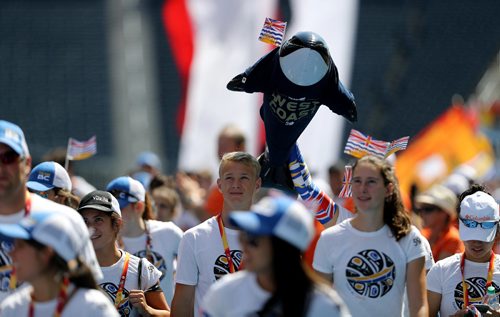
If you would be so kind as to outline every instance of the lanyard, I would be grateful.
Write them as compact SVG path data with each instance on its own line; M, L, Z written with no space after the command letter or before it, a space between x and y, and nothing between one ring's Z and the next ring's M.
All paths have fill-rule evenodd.
M230 274L236 272L238 268L235 269L232 259L229 246L228 244L227 237L225 231L221 214L218 214L216 218L218 223L219 231L222 241L225 253L226 258L228 262Z
M32 204L31 196L30 192L26 191L24 213L24 217L30 216ZM12 265L12 267L10 275L9 287L11 290L15 289L17 285L17 281L16 272L14 265Z
M465 281L465 252L461 255L460 268L462 276L462 284L463 294L464 308L469 306L469 302L468 289L467 285ZM485 287L486 291L489 286L491 286L492 282L494 266L494 260L495 256L494 252L491 252L491 253L488 270L487 281Z
M60 288L57 298L57 302L55 311L53 316L56 317L60 317L63 310L67 302L68 298L67 290L69 285L69 279L66 277L64 277L62 282ZM28 316L30 317L34 317L34 302L33 295L31 295L31 298L29 306Z
M129 261L130 255L129 253L124 251L125 253L125 258L123 268L121 275L118 289L115 300L115 307L118 308L121 303L123 299L123 292L127 274L128 270Z

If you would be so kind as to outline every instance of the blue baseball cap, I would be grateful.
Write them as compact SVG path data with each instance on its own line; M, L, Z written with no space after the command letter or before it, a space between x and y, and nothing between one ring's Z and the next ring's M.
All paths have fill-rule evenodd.
M71 192L72 186L71 180L67 172L58 162L50 161L41 163L34 167L30 174L27 184L27 188L37 191L44 191L53 189L55 187L64 189Z
M145 189L142 183L128 176L122 176L113 180L107 185L106 190L112 194L116 197L119 203L121 209L125 208L128 204L140 201L145 201Z
M136 162L137 166L141 166L146 165L154 168L158 170L162 169L161 168L161 161L157 154L147 151L148 152L143 152L138 155Z
M22 157L27 157L30 155L23 131L19 126L10 122L4 120L0 120L0 143L6 144Z
M313 238L315 232L312 214L300 202L284 196L280 197L266 197L256 204L251 207L249 211L232 211L229 217L231 223L242 230L250 234L258 236L275 236L287 242L303 251L306 250Z

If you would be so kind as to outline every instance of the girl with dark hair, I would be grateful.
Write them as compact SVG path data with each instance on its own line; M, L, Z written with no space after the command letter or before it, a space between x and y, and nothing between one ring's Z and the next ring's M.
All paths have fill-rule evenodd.
M4 317L33 316L60 316L64 317L91 316L118 316L117 312L103 293L97 290L97 286L89 267L82 262L80 253L83 248L85 242L89 241L89 234L85 227L77 228L64 214L51 212L37 212L26 218L17 224L0 224L0 234L14 239L14 248L11 252L18 282L28 282L30 286L22 287L4 300L0 306L0 316Z
M411 225L410 219L403 206L396 177L392 165L383 159L372 156L364 156L358 160L352 169L352 194L356 209L356 215L352 218L323 231L316 246L313 264L314 269L334 285L354 316L401 316L405 286L407 290L410 316L427 316L427 305L425 288L425 249L418 229Z
M498 228L500 219L499 206L493 197L480 185L473 185L460 195L459 222L459 235L465 246L465 251L453 255L438 262L432 267L427 276L427 289L429 305L429 316L437 316L438 312L442 316L475 316L480 315L478 311L484 314L483 316L500 316L500 310L496 307L484 306L486 294L491 291L498 297L500 292L500 257L493 252L493 246L500 236L498 232Z
M245 270L223 277L210 288L203 301L202 309L205 316L285 316L290 317L309 316L313 317L332 316L349 316L347 309L335 292L309 269L301 257L314 235L313 219L309 212L298 202L286 197L272 198L268 197L252 207L251 211L233 212L230 216L230 222L242 230L240 240L244 253L243 260Z
M110 192L117 198L122 212L123 224L119 240L123 249L138 257L148 259L162 274L160 281L160 285L169 304L170 304L173 296L174 282L173 283L174 263L177 256L178 248L183 233L181 229L172 222L165 222L154 220L154 215L151 197L140 182L128 176L123 176L113 180L108 184L107 189Z
M102 279L98 281L100 287L108 296L122 317L143 316L170 316L169 307L160 286L160 279L161 273L147 259L137 257L119 248L117 242L118 236L122 227L121 211L117 199L108 192L96 190L82 197L78 210L92 233L91 238L103 275Z

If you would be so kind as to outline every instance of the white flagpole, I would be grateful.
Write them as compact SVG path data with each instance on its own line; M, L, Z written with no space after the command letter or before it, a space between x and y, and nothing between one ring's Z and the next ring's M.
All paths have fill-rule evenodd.
M69 138L68 140L67 151L66 149L65 163L64 167L67 172L68 170L69 162L68 153L70 145L71 138Z

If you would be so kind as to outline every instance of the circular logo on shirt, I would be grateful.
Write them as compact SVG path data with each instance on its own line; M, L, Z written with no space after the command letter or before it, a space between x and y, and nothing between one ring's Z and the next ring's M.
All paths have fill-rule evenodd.
M465 279L469 300L469 304L477 303L478 304L482 303L482 301L486 293L486 284L487 280L482 277L472 277ZM459 282L455 287L454 292L455 304L457 309L462 309L464 302L462 282ZM492 286L494 286L497 295L500 291L500 287L492 281Z
M392 289L396 276L396 272L394 263L391 258L382 252L375 250L364 250L351 258L347 265L346 272L346 277L349 284L354 291L359 294L371 298L378 298L383 296Z
M12 262L9 253L13 248L12 239L8 240L0 240L0 292L5 292L9 291L10 285L10 279L12 267Z
M130 306L128 298L129 296L129 292L127 289L123 289L122 299L117 308L118 311L121 317L126 317L130 316L132 309L131 304ZM102 290L106 293L111 300L114 305L115 302L118 289L118 286L113 283L109 282L106 282L99 285Z
M214 273L216 280L217 280L224 275L230 273L229 263L227 257L223 254L218 256L214 264ZM230 253L235 270L237 271L240 266L242 259L243 254L242 251L238 250L231 250Z
M151 250L150 255L151 256L147 256L147 254L146 250L141 250L143 251L136 252L134 255L140 258L145 258L157 268L162 274L160 278L161 281L164 277L165 277L167 272L167 268L165 260L161 255L153 250Z

